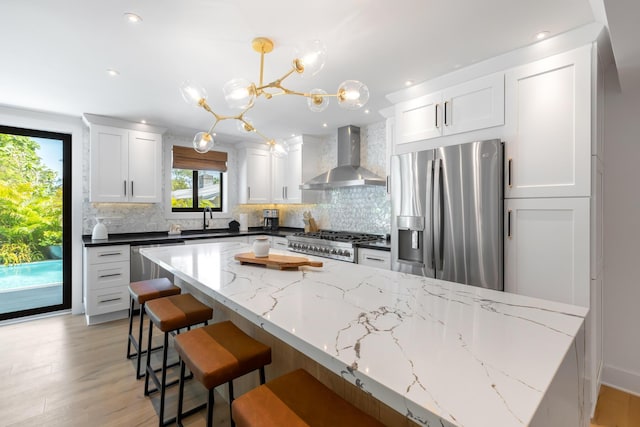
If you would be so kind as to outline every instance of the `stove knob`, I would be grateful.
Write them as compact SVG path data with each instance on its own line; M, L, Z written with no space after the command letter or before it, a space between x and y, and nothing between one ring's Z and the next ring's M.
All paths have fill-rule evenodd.
M338 249L336 253L337 255L341 256L343 255L343 251L340 249Z
M346 257L350 257L351 255L351 253L347 250L344 251L344 256Z

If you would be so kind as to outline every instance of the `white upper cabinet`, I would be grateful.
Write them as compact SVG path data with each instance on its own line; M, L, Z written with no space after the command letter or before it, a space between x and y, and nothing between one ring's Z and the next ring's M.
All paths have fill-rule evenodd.
M272 157L272 202L282 204L302 203L302 192L299 187L302 182L302 144L291 144L287 157Z
M590 45L573 51L554 56L510 70L506 74L506 121L504 137L505 143L505 198L590 196L591 106Z
M271 158L270 153L266 149L252 148L239 149L239 163L240 167L239 180L239 203L252 204L271 203Z
M427 95L397 104L395 108L396 144L403 144L443 136L450 135L497 126L504 124L504 73L498 73L480 78Z
M90 202L113 202L156 203L161 201L161 176L162 136L158 134L92 124L90 134L91 155L90 170Z

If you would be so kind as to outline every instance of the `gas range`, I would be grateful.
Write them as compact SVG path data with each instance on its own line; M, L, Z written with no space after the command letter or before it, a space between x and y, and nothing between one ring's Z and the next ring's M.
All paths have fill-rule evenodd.
M287 237L289 250L302 253L324 257L349 262L356 262L357 258L357 243L371 242L383 239L383 237L378 235L340 231L321 230L316 232L297 233Z

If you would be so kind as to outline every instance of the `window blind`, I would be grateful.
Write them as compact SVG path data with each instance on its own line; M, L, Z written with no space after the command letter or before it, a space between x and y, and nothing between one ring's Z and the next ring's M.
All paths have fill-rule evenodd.
M172 150L173 152L173 158L172 167L176 169L199 170L206 170L223 172L227 171L227 152L210 151L206 153L198 153L193 148L174 145Z

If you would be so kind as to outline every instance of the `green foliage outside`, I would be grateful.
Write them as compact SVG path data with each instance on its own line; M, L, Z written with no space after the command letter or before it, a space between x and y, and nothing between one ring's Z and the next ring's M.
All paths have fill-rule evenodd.
M194 204L192 198L184 198L178 199L173 196L173 192L177 190L191 190L193 187L193 170L177 169L172 169L172 194L171 204L172 208L191 208ZM220 197L218 196L211 200L203 199L199 198L198 205L199 208L210 207L220 207L221 203ZM213 177L213 183L219 182L219 178Z
M38 261L47 258L47 246L62 244L62 190L61 181L56 173L43 164L37 153L40 144L28 137L0 134L0 263L9 264Z

